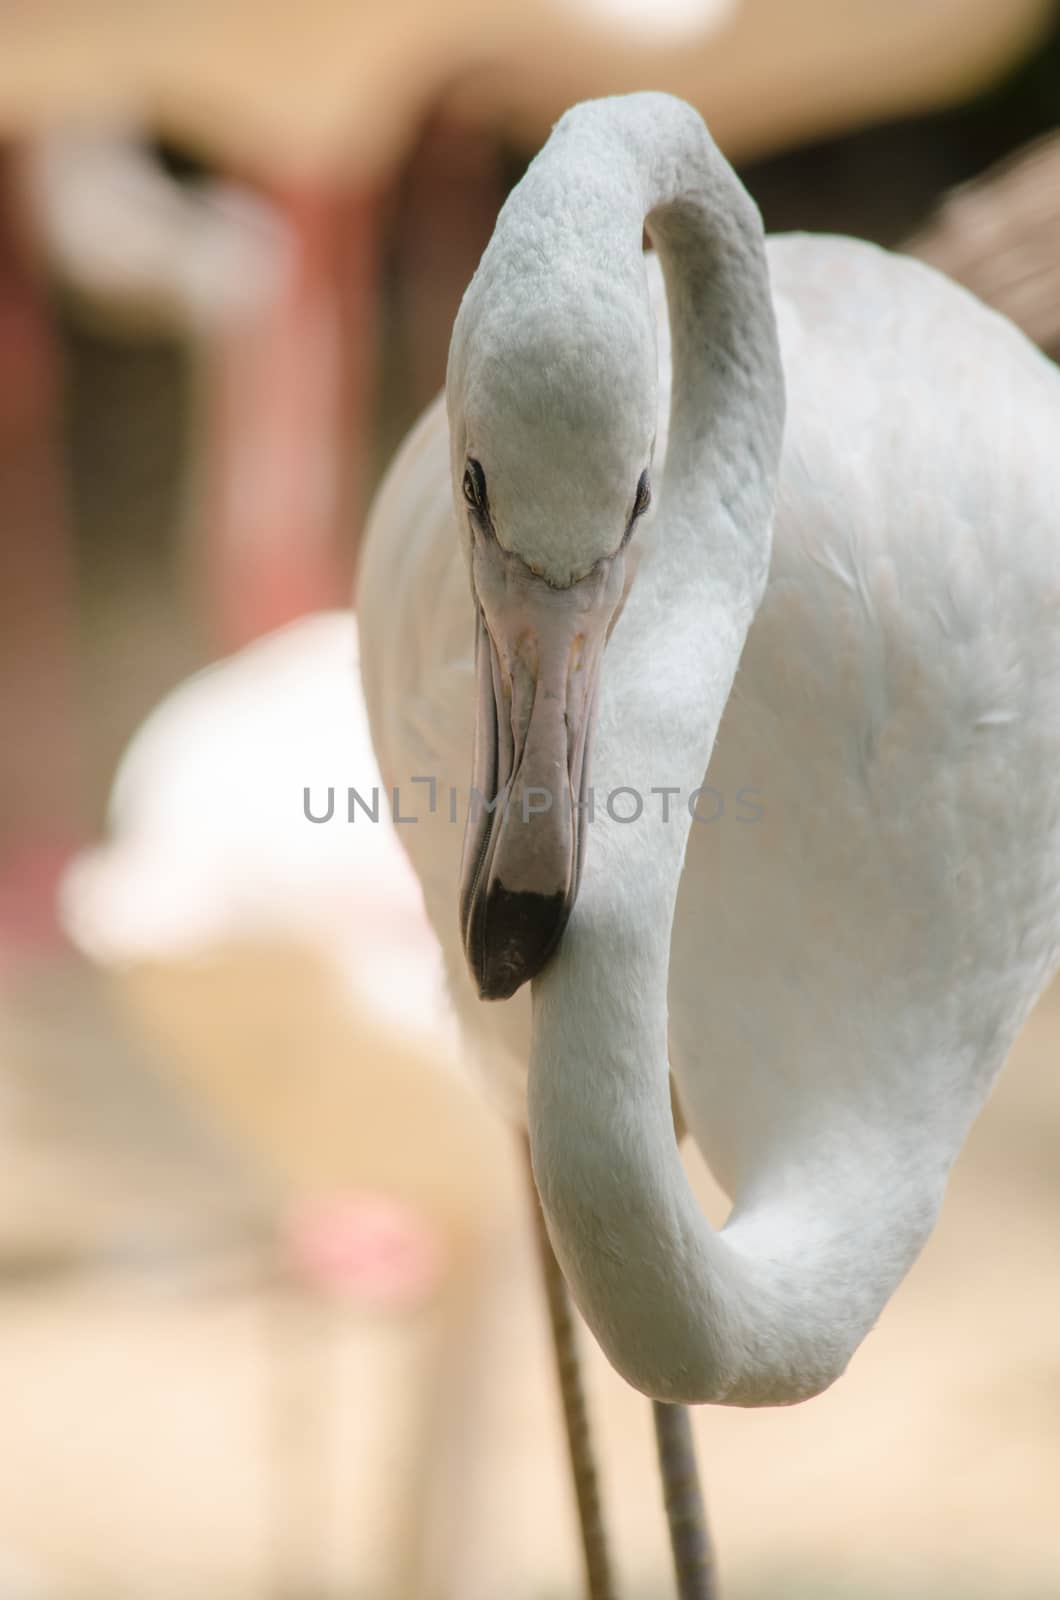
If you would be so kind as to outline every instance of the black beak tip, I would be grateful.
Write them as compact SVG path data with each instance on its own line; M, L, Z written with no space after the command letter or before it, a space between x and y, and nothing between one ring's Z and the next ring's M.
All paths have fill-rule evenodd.
M469 963L481 1000L504 1000L514 995L523 984L538 975L558 945L570 913L571 897L562 892L547 894L528 891L511 891L495 882L472 915L467 944Z

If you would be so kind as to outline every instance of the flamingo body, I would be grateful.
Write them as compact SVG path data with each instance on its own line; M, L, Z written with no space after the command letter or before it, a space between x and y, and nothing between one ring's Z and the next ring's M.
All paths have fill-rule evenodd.
M735 1205L723 1235L741 1259L760 1254L774 1267L777 1317L802 1315L787 1272L819 1270L854 1330L820 1372L756 1384L732 1377L696 1383L619 1356L622 1298L589 1321L630 1380L661 1397L757 1402L803 1398L834 1377L928 1237L952 1162L1025 1017L1060 959L1060 376L1009 324L927 267L847 239L796 235L771 238L766 249L788 398L768 583L746 640L689 834L672 929L667 1000L670 1062L690 1132ZM452 492L449 428L441 399L421 419L394 462L371 514L361 578L362 671L375 749L388 784L429 773L465 798L472 759L475 609ZM457 923L462 831L443 806L400 834L421 882L462 1020L508 1110L522 1118L532 1028L528 990L499 1005L481 1004L468 974ZM601 1257L623 1255L621 1203L604 1217L603 1178L584 1139L586 1238L569 1257L575 1287ZM670 328L661 273L647 260L659 347L657 472L670 412ZM599 708L600 782L621 779L626 706L604 691ZM625 830L649 857L664 827L661 796L642 794L643 814ZM664 712L674 685L649 667L640 688ZM580 1063L573 1047L564 1094L578 1104ZM659 527L651 512L638 536L649 559ZM667 618L642 609L637 626L665 630ZM684 1269L676 1249L656 1269L672 1278ZM620 1139L635 1146L638 1130L627 1117ZM607 654L629 648L617 629Z

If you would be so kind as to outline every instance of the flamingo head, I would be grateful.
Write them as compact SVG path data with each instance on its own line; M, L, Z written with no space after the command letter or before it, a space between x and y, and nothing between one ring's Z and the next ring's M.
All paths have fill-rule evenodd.
M634 572L632 536L651 499L651 463L657 414L657 355L638 239L627 263L586 263L584 275L549 275L548 253L523 251L513 273L510 247L490 257L504 233L500 226L461 307L454 332L447 383L455 506L465 540L477 620L477 696L472 784L462 866L461 927L468 963L482 999L506 999L541 969L559 943L577 893L583 855L593 721L605 644L620 612Z

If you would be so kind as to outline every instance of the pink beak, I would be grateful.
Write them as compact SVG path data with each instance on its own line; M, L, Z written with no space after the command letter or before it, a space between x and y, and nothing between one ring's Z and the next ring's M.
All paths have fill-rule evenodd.
M607 635L623 599L625 553L601 561L582 579L566 588L554 588L492 539L475 541L471 572L479 606L476 648L477 698L472 787L461 874L461 929L468 962L482 999L505 999L540 971L558 944L576 897L585 843L584 824L592 729L600 665Z

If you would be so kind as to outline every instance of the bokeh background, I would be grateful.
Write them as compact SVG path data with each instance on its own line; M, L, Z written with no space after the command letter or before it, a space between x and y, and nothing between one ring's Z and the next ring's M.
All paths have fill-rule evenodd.
M665 87L700 107L773 228L851 232L931 259L1013 316L1048 353L1060 354L1060 20L1052 0L435 0L303 0L301 7L237 0L9 0L0 7L0 1600L560 1599L580 1592L574 1521L516 1143L476 1085L449 1018L415 883L389 828L307 823L302 789L377 782L357 687L353 579L366 504L394 447L442 382L451 320L505 195L566 105L596 94ZM735 1600L1030 1600L1060 1591L1060 992L1044 998L960 1161L937 1234L840 1385L792 1412L698 1412L697 1431L726 1595ZM625 1593L641 1600L669 1593L647 1408L589 1351L589 1381ZM706 1208L723 1216L723 1199L689 1159Z

